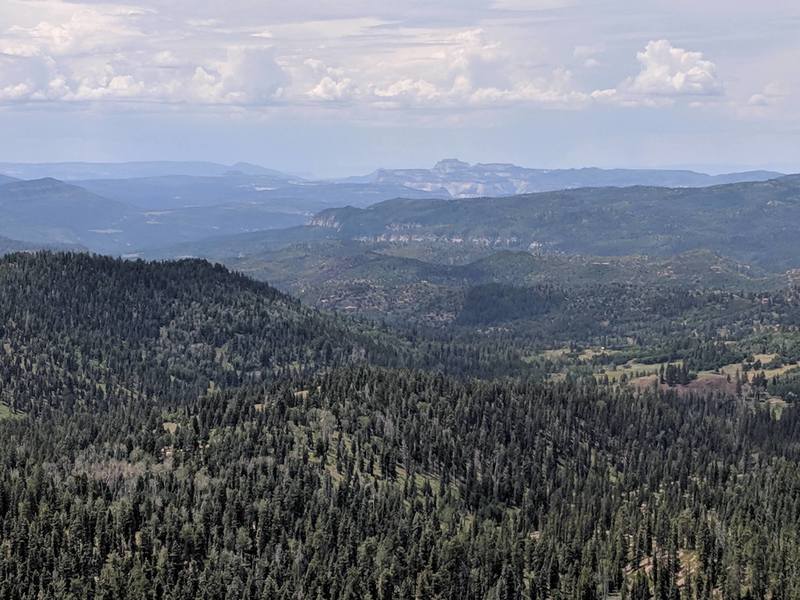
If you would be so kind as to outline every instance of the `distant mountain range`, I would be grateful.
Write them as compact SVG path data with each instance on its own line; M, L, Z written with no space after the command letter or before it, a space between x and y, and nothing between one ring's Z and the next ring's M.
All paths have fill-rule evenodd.
M506 165L472 165L448 159L430 170L384 170L367 177L335 181L310 181L247 163L228 165L205 162L74 163L28 164L0 162L0 235L36 245L77 245L101 253L124 255L167 247L205 245L205 239L232 236L235 254L245 253L250 239L262 239L258 231L282 230L266 237L272 247L329 238L387 241L421 241L467 240L459 263L479 257L480 244L513 249L541 248L553 252L579 252L586 249L589 254L664 253L696 248L696 239L668 237L626 241L628 233L615 229L617 217L644 226L660 216L670 219L674 216L661 204L664 198L705 195L698 187L721 181L746 179L755 181L779 175L767 171L714 176L684 171L653 171L585 169L545 171ZM528 206L533 196L508 196L518 191L550 187L571 188L582 185L625 186L640 182L677 188L631 187L584 189L536 196L533 208ZM594 245L580 238L572 244L570 234L593 240L597 218L605 241ZM452 198L480 194L501 197L496 206L488 200ZM674 207L689 224L695 219L689 207ZM573 222L579 216L587 222L583 229ZM776 222L778 235L786 222ZM663 227L665 223L656 220L652 227Z
M790 176L773 180L722 185L706 188L585 188L499 198L448 200L389 200L364 209L349 207L321 211L305 227L206 240L199 244L177 246L164 251L166 256L189 255L222 258L280 249L293 243L329 240L357 241L381 247L389 245L404 249L404 255L436 261L437 252L446 262L459 255L471 260L499 250L521 250L533 253L602 256L648 255L669 256L703 248L777 273L800 266L800 176Z
M455 198L505 196L583 187L624 187L638 185L666 187L699 187L748 181L760 181L781 177L782 173L771 171L753 171L714 175L685 170L580 168L576 169L536 169L501 163L471 164L455 159L439 161L432 169L380 169L370 174L329 181L334 184L347 184L405 191L407 197L414 190L438 197ZM225 177L258 178L261 186L308 185L311 181L275 170L244 162L227 165L211 162L148 161L144 162L110 163L65 162L61 163L0 163L0 184L4 183L1 175L21 179L53 178L65 181L149 179L156 188L161 182L171 187L176 181L160 182L154 178L181 176L207 179Z
M93 180L66 182L51 178L28 180L9 180L0 186L0 235L39 244L78 244L97 252L112 254L125 254L142 249L200 240L208 237L299 226L305 223L317 212L329 207L350 204L365 206L399 196L430 199L430 194L390 184L373 185L277 182L269 176L236 174L218 177L179 175L125 179Z
M197 161L147 161L142 162L108 163L74 162L42 163L0 163L0 173L20 179L54 178L66 181L90 179L122 179L144 177L156 177L170 175L200 176L205 177L221 176L231 173L238 173L249 175L265 176L286 181L296 179L291 176L281 172L244 162L228 165L211 162Z
M586 187L623 187L641 185L665 187L700 187L748 181L762 181L779 177L781 173L769 171L755 171L717 175L710 175L687 170L654 170L586 168L576 169L534 169L499 163L470 165L455 158L439 161L432 169L381 169L367 176L348 178L349 182L394 184L435 193L445 192L450 197L457 198L503 196Z

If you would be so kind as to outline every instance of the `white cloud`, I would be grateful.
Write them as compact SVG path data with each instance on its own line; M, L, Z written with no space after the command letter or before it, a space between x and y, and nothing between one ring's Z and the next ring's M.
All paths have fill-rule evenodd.
M601 66L602 64L598 57L605 50L605 46L600 44L595 45L577 45L573 50L573 57L579 61L584 68L589 69L593 69Z
M488 0L470 11L454 1L425 7L440 17L441 23L423 25L404 15L403 4L375 7L364 0L345 0L337 12L301 3L296 8L268 1L256 8L247 0L230 0L226 8L205 5L190 17L178 4L166 5L156 0L138 0L144 9L107 0L101 2L44 0L34 3L6 0L0 18L11 24L0 32L0 103L58 102L182 104L248 107L292 106L311 111L324 104L369 113L384 109L442 109L470 111L515 106L538 108L586 108L597 105L668 107L677 102L704 103L724 92L715 64L701 53L674 46L667 40L650 41L637 55L641 71L623 80L620 43L588 35L577 45L548 32L551 14L541 18L548 22L538 30L541 40L507 18L480 18L465 26L463 14L502 15L507 9L531 12L577 6L570 0ZM759 107L779 104L782 96L756 88L737 95L739 104Z
M317 85L308 92L308 95L315 100L328 101L338 101L350 99L357 93L357 87L353 80L349 78L336 79L327 75L321 79Z
M32 102L135 102L221 104L259 106L271 104L280 98L290 78L277 62L274 49L250 38L242 37L247 43L234 43L223 38L208 45L199 45L184 32L176 32L171 22L159 23L155 10L112 4L74 4L50 1L36 2L41 14L33 12L31 5L17 0L9 0L12 6L0 9L0 17L7 11L19 15L16 23L0 31L0 102L18 104Z
M376 87L371 90L378 103L388 106L413 106L426 105L431 106L446 99L447 93L429 81L423 80L403 79L392 83L385 87Z
M791 94L788 88L783 82L773 81L766 85L761 92L752 95L747 102L749 106L765 107L772 106L783 102Z
M721 94L723 87L717 76L715 64L704 58L702 53L674 47L668 40L649 41L644 50L637 54L637 58L641 65L640 73L626 82L623 87L630 93L657 96L704 96Z
M380 108L447 108L451 109L500 108L511 105L527 104L544 108L569 108L584 105L589 99L588 95L578 90L569 71L565 69L535 70L517 63L515 55L498 42L488 38L482 29L471 29L438 36L430 41L438 50L430 51L427 46L401 49L381 61L362 70L367 80L360 85L362 100Z
M273 48L233 48L228 51L227 59L215 65L215 73L205 73L211 76L211 81L206 77L200 98L207 101L247 105L261 105L268 104L279 97L288 81L287 75L275 60L275 54Z
M637 59L642 67L638 75L628 78L615 88L601 89L592 92L591 97L596 101L626 107L669 107L682 98L687 99L690 106L699 107L704 105L704 101L723 94L723 85L717 75L715 63L705 59L702 53L674 47L668 40L649 41L643 51L637 52Z
M0 101L11 102L18 102L28 100L45 100L58 97L60 92L57 83L51 87L51 82L59 82L53 60L37 56L20 56L0 55Z
M131 7L107 7L104 12L94 8L76 6L65 19L58 23L44 20L33 26L12 25L6 32L12 39L23 40L30 46L35 46L39 52L51 55L65 55L78 52L109 50L122 47L137 39L141 39L144 35L135 25L136 19L148 12Z
M157 102L166 104L183 103L261 106L272 104L278 101L289 78L275 60L274 53L270 48L236 48L228 49L224 60L203 60L201 65L183 61L170 52L161 52L151 56L139 55L128 58L114 57L109 59L90 57L67 61L48 56L0 56L0 102L15 103L57 101L73 102L132 101Z

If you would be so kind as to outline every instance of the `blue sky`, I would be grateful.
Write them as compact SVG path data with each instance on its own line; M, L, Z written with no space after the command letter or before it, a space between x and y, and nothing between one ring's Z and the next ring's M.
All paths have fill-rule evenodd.
M800 171L800 35L799 3L780 0L753 2L664 0L616 1L584 0L341 1L201 0L132 0L125 2L2 0L0 10L0 161L203 159L231 162L246 160L281 169L327 176L365 172L380 166L427 166L444 157L548 167L584 166L691 167L714 171L755 167Z

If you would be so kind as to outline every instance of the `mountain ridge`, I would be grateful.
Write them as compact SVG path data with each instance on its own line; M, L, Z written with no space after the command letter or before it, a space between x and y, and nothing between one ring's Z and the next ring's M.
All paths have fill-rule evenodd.
M282 248L296 243L329 240L349 240L380 246L389 244L399 248L426 248L433 263L438 248L449 261L455 251L471 258L503 249L549 254L604 256L672 256L701 248L778 274L799 266L796 231L800 226L800 175L761 182L750 182L699 188L628 187L624 188L584 188L497 198L461 199L391 199L363 209L351 206L320 211L304 226L292 229L210 238L204 241L154 250L146 254L154 257L183 255L228 258Z
M594 167L559 169L541 169L522 167L508 163L479 163L471 164L455 159L445 159L438 162L430 169L379 169L368 175L348 179L354 181L378 183L394 183L428 191L445 190L452 198L465 198L491 196L505 196L588 187L626 187L638 185L649 185L663 187L703 187L728 183L739 183L745 181L760 181L781 177L782 173L772 171L758 170L713 175L689 170L659 169L605 169Z

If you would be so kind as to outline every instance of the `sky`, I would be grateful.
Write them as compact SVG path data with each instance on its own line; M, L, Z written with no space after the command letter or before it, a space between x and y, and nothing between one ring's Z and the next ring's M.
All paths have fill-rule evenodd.
M757 168L800 172L800 4L795 0L386 0L139 0L117 1L0 0L0 161L33 162L58 161L209 160L228 163L247 161L290 172L326 176L365 173L379 167L428 167L443 157L473 162L510 162L531 167L687 167L713 172Z

